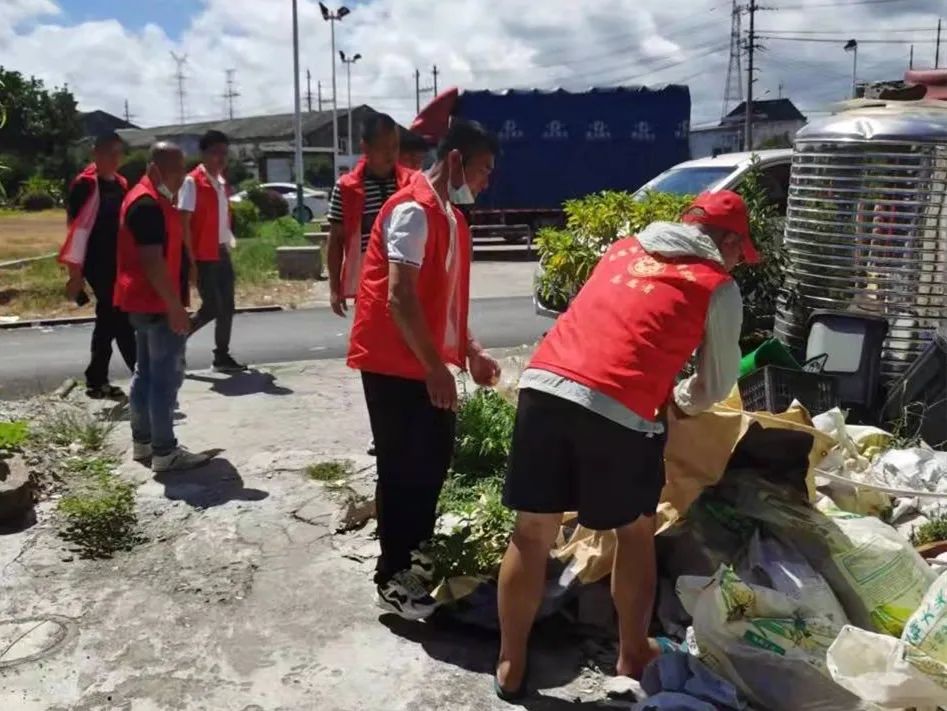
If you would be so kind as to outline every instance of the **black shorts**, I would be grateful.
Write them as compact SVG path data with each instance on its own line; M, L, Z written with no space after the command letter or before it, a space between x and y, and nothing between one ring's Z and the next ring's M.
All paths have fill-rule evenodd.
M649 435L631 430L570 401L538 391L526 389L520 392L509 467L504 490L504 504L517 511L533 513L560 513L577 511L580 524L594 530L609 530L633 523L638 517L654 515L665 480L663 457L666 435Z

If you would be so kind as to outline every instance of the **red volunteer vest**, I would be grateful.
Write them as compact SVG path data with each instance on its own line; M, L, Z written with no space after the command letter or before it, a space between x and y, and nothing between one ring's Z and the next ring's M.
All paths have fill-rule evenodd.
M356 301L356 310L350 337L348 365L357 370L418 380L426 378L426 371L405 341L388 308L389 274L388 256L382 226L397 205L411 201L419 203L426 213L428 231L424 257L418 280L418 296L428 328L444 362L464 369L466 357L471 241L469 226L461 213L452 206L457 225L452 268L456 269L453 298L451 292L451 265L447 265L450 248L450 230L448 218L441 210L437 197L424 174L418 171L406 186L390 198L375 221L366 255ZM452 329L457 339L448 338Z
M219 208L217 191L208 175L202 166L198 166L188 175L194 180L196 188L196 196L195 209L191 216L190 220L192 247L194 251L194 258L199 261L217 261L219 257ZM230 214L230 206L228 200L228 214Z
M669 259L646 253L634 236L617 241L604 254L586 284L537 349L528 367L552 372L591 388L616 400L644 419L652 422L667 401L676 377L703 340L707 313L712 291L732 278L721 265L697 258Z
M166 236L164 251L168 275L171 283L176 285L180 282L183 241L183 230L177 209L163 196L159 193L146 175L126 196L121 207L118 243L117 277L115 289L114 304L127 313L167 313L167 305L152 286L141 265L137 246L132 233L126 224L126 214L134 202L147 195L157 202L163 213Z
M362 157L353 170L341 177L337 183L342 198L343 220L342 224L345 237L343 248L342 290L344 298L351 298L357 295L363 260L361 249L362 223L365 201L365 190L364 183L367 161ZM394 170L397 191L407 186L414 171L397 164Z
M97 167L95 163L91 163L81 172L74 179L70 185L70 190L82 181L91 183L91 190L89 196L76 217L67 223L67 236L58 256L59 263L80 266L84 264L87 251L89 237L97 218L100 202ZM121 175L116 173L115 179L126 193L128 189L127 180Z

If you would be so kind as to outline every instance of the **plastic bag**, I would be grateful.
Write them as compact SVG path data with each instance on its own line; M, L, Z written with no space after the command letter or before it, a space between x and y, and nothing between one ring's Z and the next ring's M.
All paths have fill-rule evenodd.
M908 621L901 639L940 662L947 664L947 573L943 573L928 591L917 610ZM947 674L942 682L947 689Z
M750 542L746 558L744 578L749 582L769 587L798 601L806 600L810 606L840 626L849 622L840 602L826 581L805 559L795 548L772 537L761 535L758 530Z
M694 600L688 595L685 604L694 604L689 611L694 619L693 630L701 661L735 685L755 707L776 711L850 711L866 708L858 698L832 681L826 667L826 653L842 627L820 613L803 600L796 600L777 591L744 583L731 569L721 568ZM687 583L692 592L695 581L690 579Z
M864 700L886 709L915 708L919 711L932 711L941 705L947 704L947 666L901 640L846 625L827 652L828 669L835 682Z
M739 510L762 522L780 538L795 545L817 571L823 575L837 596L852 623L860 627L900 636L910 616L918 607L937 576L905 538L892 528L878 519L846 513L828 503L821 512L805 504L789 500L776 489L761 484L751 488L743 485L737 494Z

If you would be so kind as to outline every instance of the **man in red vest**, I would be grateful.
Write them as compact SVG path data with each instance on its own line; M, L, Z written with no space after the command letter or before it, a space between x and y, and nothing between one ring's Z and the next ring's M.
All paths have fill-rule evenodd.
M96 319L92 334L90 362L85 373L87 394L91 398L122 398L122 390L108 382L113 339L129 369L134 370L136 354L135 337L127 316L112 304L116 273L116 256L120 208L127 189L125 178L117 172L124 152L123 142L116 133L108 133L95 139L93 161L72 181L67 200L68 231L66 240L59 254L59 261L68 267L69 277L66 291L70 300L80 303L85 299L84 284L88 283L96 299Z
M436 606L420 577L411 571L413 553L433 535L438 497L451 460L458 397L455 379L449 367L467 368L476 384L495 385L500 373L498 363L485 353L468 329L471 240L468 223L455 205L469 203L487 186L497 150L496 140L476 124L455 122L438 148L436 162L427 172L419 172L384 205L374 225L362 272L348 354L348 366L360 370L376 448L378 481L376 497L381 554L376 569L377 603L382 609L408 619L422 619L432 613Z
M341 176L332 192L328 212L330 229L327 248L327 267L329 275L331 307L336 314L344 317L347 312L347 300L354 298L357 294L363 259L375 219L385 202L397 191L406 185L412 172L398 164L400 136L398 126L389 115L373 112L363 121L361 147L363 155L353 170Z
M740 358L739 339L742 322L742 298L730 272L740 264L760 260L751 240L746 207L738 195L728 191L701 195L685 213L681 223L654 223L637 236L620 239L607 250L579 294L543 340L521 378L519 402L504 502L517 512L517 522L499 577L499 610L502 639L495 688L500 697L513 700L526 693L527 641L543 592L546 563L564 512L577 510L580 524L594 530L615 530L618 539L611 585L619 618L620 646L617 674L638 677L656 653L656 644L647 639L655 588L654 517L664 481L665 410L669 407L677 414L695 415L726 397L737 380ZM700 349L696 375L674 386L676 378L696 349Z
M246 370L245 366L237 362L229 353L235 304L235 278L230 253L236 242L232 232L229 199L223 173L226 167L229 153L229 139L223 132L212 130L204 134L199 143L203 162L186 177L178 198L178 208L182 214L185 246L190 260L191 278L196 278L202 306L192 320L192 333L215 320L215 343L213 370L224 373L234 373Z
M174 197L185 176L184 158L180 148L172 143L160 142L151 149L151 158L146 175L126 196L121 209L117 259L118 263L114 303L129 315L137 337L137 362L131 385L129 400L134 460L143 462L150 461L153 470L160 473L197 467L207 462L210 456L191 453L179 445L174 435L173 418L178 392L183 381L185 345L191 326L186 308L189 288L180 214L174 206Z

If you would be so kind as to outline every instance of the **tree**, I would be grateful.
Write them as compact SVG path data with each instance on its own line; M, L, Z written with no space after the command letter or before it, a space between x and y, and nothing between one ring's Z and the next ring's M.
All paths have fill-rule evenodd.
M769 137L763 141L758 145L758 149L789 149L793 148L793 143L787 132L783 134Z
M32 162L43 176L65 183L76 169L75 160L70 148L82 135L81 125L75 97L66 87L47 89L42 80L0 67L0 103L6 108L6 125L0 133L0 153L12 155Z

